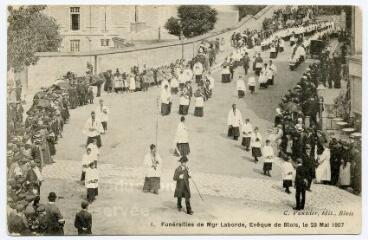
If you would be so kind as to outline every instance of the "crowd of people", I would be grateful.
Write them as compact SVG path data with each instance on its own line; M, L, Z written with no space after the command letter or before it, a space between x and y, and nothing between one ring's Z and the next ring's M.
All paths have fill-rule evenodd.
M181 59L172 64L154 68L148 68L144 65L142 71L137 66L133 66L130 73L120 73L118 68L113 75L111 69L94 77L92 65L87 64L88 70L85 77L78 77L70 71L49 88L43 88L34 96L32 105L26 113L26 118L23 117L24 113L21 90L17 81L8 87L8 94L12 99L8 101L8 176L8 202L9 232L24 235L58 235L63 234L63 227L65 222L59 210L55 205L56 193L52 192L48 196L49 204L40 204L40 195L41 185L44 180L42 176L43 167L54 162L53 157L56 153L56 145L70 116L69 110L89 104L94 104L94 97L93 86L97 86L97 93L96 97L100 97L102 85L107 93L116 92L124 92L147 91L148 87L156 85L162 87L161 101L162 105L162 115L167 115L165 108L165 92L170 100L170 109L172 95L179 94L180 100L179 113L184 116L188 114L189 105L193 94L195 99L195 106L194 115L199 117L203 116L203 102L211 97L214 81L210 74L210 68L215 63L217 54L221 49L220 39L213 42L202 42L199 48L197 56L189 61ZM99 149L102 145L101 135L107 133L108 114L109 110L100 98L97 109L91 112L91 116L85 123L84 132L87 137L85 152L82 158L82 165L81 182L86 188L86 200L81 203L82 210L77 214L75 226L80 234L91 234L91 220L86 221L80 219L86 216L91 219L90 215L87 211L88 205L92 203L98 194L98 173L97 164L99 156ZM189 143L182 142L182 135L178 132L177 143L177 154L185 158L189 153ZM152 185L152 179L145 184L145 191L153 186L157 192L157 182ZM194 80L198 87L194 93L191 86Z
M180 118L175 138L175 153L180 159L180 165L175 171L173 180L177 182L175 193L178 211L182 209L182 198L185 198L187 214L194 214L190 203L189 170L186 165L190 152L188 130L184 124L194 95L194 117L204 117L204 103L212 97L215 82L211 74L211 68L216 61L216 56L223 46L223 41L218 39L214 42L203 42L199 48L197 56L189 61L181 59L169 65L153 68L133 66L130 73L110 70L95 76L89 65L86 77L78 78L70 71L60 83L43 89L34 96L33 103L23 120L24 112L17 87L15 101L8 101L8 149L7 153L8 209L8 224L10 233L25 235L62 235L65 221L60 211L55 204L57 197L55 192L50 192L48 196L49 204L40 204L40 193L43 180L42 173L43 166L54 162L53 157L56 153L56 145L70 116L69 109L94 103L93 85L98 88L96 97L100 97L102 84L107 93L122 93L148 90L152 86L161 87L160 100L162 117L171 114L173 97L178 94L179 102L178 111ZM244 121L240 111L234 103L227 116L228 136L236 141L240 140L240 144L245 151L250 154L256 164L262 159L264 175L271 177L272 168L277 156L282 160L282 186L287 194L294 181L296 202L295 211L304 209L306 191L311 191L312 182L335 185L344 188L352 187L359 194L361 177L360 172L361 157L359 141L352 143L345 140L328 137L322 128L319 118L323 109L316 88L321 85L340 88L341 71L344 60L340 55L332 54L327 47L321 54L319 63L311 64L295 87L287 92L276 110L273 132L265 138L248 117ZM230 39L234 50L222 65L222 83L230 82L234 77L234 70L238 67L243 67L246 77L253 61L252 68L256 76L248 76L248 89L242 76L238 76L236 87L239 98L243 98L247 90L254 94L257 81L261 90L273 85L278 70L272 60L264 61L259 51L271 48L270 58L277 58L278 53L283 51L285 41L289 41L293 48L292 59L306 58L306 54L297 53L301 46L305 51L311 39L320 39L327 41L334 24L324 22L276 30L235 32ZM103 145L101 136L108 132L109 109L101 98L96 110L92 111L84 126L83 132L87 137L85 152L82 157L82 168L80 180L86 189L86 201L82 201L80 211L76 214L74 225L80 234L92 234L92 217L88 210L88 206L93 203L98 195L98 170L99 150ZM143 192L159 193L162 161L155 144L151 144L144 158L145 174ZM248 55L254 46L258 47L252 60ZM192 91L195 83L196 90Z
M26 113L25 121L23 118L23 112L22 103L20 99L15 103L17 107L12 109L13 102L8 103L8 135L7 158L8 206L9 232L13 233L28 234L42 234L52 231L53 226L46 226L52 216L53 207L49 204L45 205L40 203L40 196L41 186L43 181L42 170L46 164L50 164L54 162L52 157L56 154L56 145L58 141L62 136L63 128L69 118L69 96L67 90L56 85L54 85L48 88L44 88L34 96L32 105Z
M142 67L136 66L132 66L129 72L122 72L117 68L113 73L112 69L102 73L100 77L104 79L104 90L108 93L124 93L140 91L147 91L149 87L158 86L165 80L170 82L170 86L169 90L177 91L177 88L184 83L185 77L181 76L183 71L187 69L194 70L196 63L200 62L204 70L211 68L216 61L216 57L223 47L223 42L219 39L212 41L202 41L198 49L197 55L192 59L188 61L182 59L178 59L173 63L156 67L148 67L145 63ZM91 80L92 76L90 76Z
M281 100L280 106L276 109L275 128L271 135L263 139L257 126L252 126L251 120L247 118L244 123L241 113L234 103L228 114L228 136L236 140L241 136L241 144L247 152L250 150L256 164L262 156L264 175L271 176L272 164L278 156L283 159L282 166L283 187L287 193L291 193L290 188L294 182L296 190L296 203L295 210L303 210L305 203L305 191L311 191L312 182L323 184L331 184L345 189L351 187L355 193L360 193L361 164L360 142L332 137L328 137L326 132L322 130L320 118L323 110L323 105L317 93L317 89L327 85L331 87L340 88L343 73L341 64L346 62L346 51L341 53L333 52L329 43L330 35L334 33L334 27L332 22L322 22L322 23L305 26L300 28L300 35L296 35L294 30L285 40L290 42L294 55L299 46L303 47L305 57L305 48L310 47L306 42L314 39L323 40L326 44L319 57L320 62L311 64L293 89L289 90ZM234 70L238 66L244 66L245 75L247 75L251 59L248 56L248 47L242 42L233 44L235 48L234 52L223 66L223 82L228 82L232 79ZM272 85L276 72L272 67L272 61L264 66L262 57L258 53L254 59L253 69L258 77L259 88ZM237 87L239 98L243 97L246 90L246 85L242 76L238 76ZM248 79L248 87L251 93L254 92L256 81L251 75ZM270 39L277 36L277 31L275 35L269 35ZM265 80L263 75L268 75Z

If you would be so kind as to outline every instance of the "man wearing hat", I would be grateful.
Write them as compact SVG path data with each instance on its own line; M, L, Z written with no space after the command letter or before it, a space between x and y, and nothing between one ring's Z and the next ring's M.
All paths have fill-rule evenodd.
M55 204L56 199L57 197L55 192L50 192L48 196L48 200L49 200L48 204L46 206L46 214L45 219L46 217L47 227L46 234L49 235L64 235L64 227L65 221L59 209Z
M189 160L186 156L182 156L179 161L181 162L180 166L176 168L174 175L173 180L176 181L176 187L174 195L177 199L177 205L178 211L182 211L182 198L185 198L186 209L188 214L192 215L193 213L190 203L191 192L190 191L189 180L190 176L189 175L188 168L185 163Z
M81 210L76 214L74 223L75 229L76 227L78 231L78 235L91 235L92 233L91 229L92 227L92 216L88 211L88 206L89 206L88 202L84 201L81 204Z

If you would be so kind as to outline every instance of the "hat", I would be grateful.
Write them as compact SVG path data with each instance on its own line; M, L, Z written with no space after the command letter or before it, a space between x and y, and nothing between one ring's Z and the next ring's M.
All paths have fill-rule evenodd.
M179 161L179 162L183 163L181 162L188 162L188 158L186 156L182 156Z
M48 196L48 200L51 201L55 201L57 197L56 193L54 192L50 192Z

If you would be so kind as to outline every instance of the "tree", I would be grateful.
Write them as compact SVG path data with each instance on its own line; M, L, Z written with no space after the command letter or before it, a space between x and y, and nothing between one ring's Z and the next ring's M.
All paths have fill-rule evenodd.
M217 20L217 11L209 6L199 5L183 5L178 7L178 18L171 17L164 26L170 33L174 35L179 36L182 30L184 37L192 37L200 35L208 32L213 29L215 24Z
M165 25L165 27L169 32L171 34L176 36L180 36L181 30L180 22L179 19L172 17L170 17L167 21Z
M239 10L239 20L245 17L246 16L250 15L254 15L256 14L264 8L267 6L265 5L241 5L237 6Z
M47 7L43 5L29 5L31 6L8 7L9 16L8 17L8 26L7 35L8 33L7 45L8 69L13 67L15 71L20 71L24 66L35 65L39 58L35 56L35 52L57 51L62 39L58 31L59 27L54 19L41 12Z

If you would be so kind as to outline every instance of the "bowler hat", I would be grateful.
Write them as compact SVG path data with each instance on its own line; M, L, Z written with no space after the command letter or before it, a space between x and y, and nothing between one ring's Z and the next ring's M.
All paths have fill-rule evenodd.
M54 192L50 192L48 196L48 200L51 201L55 201L57 197L56 193Z

